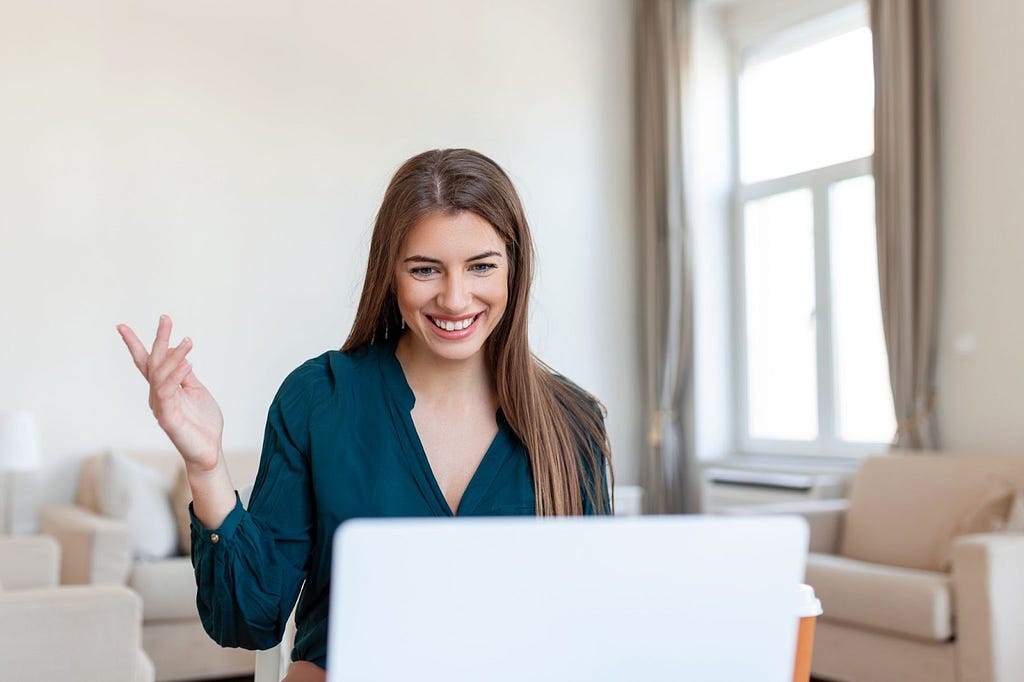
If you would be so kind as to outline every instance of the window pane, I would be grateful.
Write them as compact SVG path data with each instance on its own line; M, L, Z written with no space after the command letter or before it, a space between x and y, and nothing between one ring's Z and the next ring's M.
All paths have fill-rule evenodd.
M830 189L831 271L834 361L836 382L836 412L838 437L845 441L878 443L889 442L895 431L895 420L881 318L877 263L874 205L874 185L872 176L863 176L833 184Z
M744 211L746 320L749 435L755 439L812 440L817 437L816 349L813 212L812 196L810 190L799 190L748 202Z
M869 28L860 28L775 58L752 62L743 68L739 81L739 141L741 180L748 183L787 175L870 155L873 151L873 70L871 34Z

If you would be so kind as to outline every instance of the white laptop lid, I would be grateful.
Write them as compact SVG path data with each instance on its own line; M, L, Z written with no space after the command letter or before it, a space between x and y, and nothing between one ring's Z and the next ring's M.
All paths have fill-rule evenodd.
M805 521L792 517L729 518L668 516L624 518L361 520L344 523L335 534L328 650L328 682L406 681L440 682L605 681L788 682L792 679L797 626L795 593L803 575L808 537Z

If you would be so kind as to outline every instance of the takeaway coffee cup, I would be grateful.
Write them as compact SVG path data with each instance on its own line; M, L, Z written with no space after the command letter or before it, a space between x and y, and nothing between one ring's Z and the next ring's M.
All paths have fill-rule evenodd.
M816 598L813 587L803 583L797 587L796 593L797 613L799 620L798 634L795 659L793 682L809 682L816 619L823 613L820 600Z

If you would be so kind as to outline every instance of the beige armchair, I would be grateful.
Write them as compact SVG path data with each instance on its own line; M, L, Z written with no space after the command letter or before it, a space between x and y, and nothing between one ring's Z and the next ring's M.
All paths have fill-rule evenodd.
M40 513L40 529L58 540L62 548L61 581L66 584L123 585L142 597L142 646L155 665L156 682L206 679L252 675L255 667L255 652L219 646L204 632L196 607L196 586L190 558L187 554L189 532L187 506L190 499L179 455L172 453L101 453L86 459L82 464L74 505L45 507ZM226 454L235 487L246 488L254 480L259 459L257 453ZM124 497L123 483L130 482L132 500L110 499ZM161 557L160 546L171 553ZM130 473L117 472L118 465ZM147 522L146 516L160 517ZM154 523L152 532L145 524Z
M141 603L137 595L123 587L57 587L60 547L51 537L0 537L0 679L9 680L136 682L154 682L153 665L140 647Z
M1024 534L1007 530L1018 525L1024 497L1024 457L959 456L944 453L913 453L867 458L853 480L849 500L760 506L756 513L799 513L809 521L812 543L805 577L820 597L824 612L817 625L811 673L819 679L847 682L1021 682L1024 675Z

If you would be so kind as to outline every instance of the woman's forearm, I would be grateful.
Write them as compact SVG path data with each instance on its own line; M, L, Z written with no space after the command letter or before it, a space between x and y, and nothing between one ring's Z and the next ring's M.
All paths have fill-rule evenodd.
M208 529L218 528L235 506L236 500L235 493L222 450L218 455L217 462L213 469L205 470L195 465L186 462L186 474L193 498L193 508L196 518Z

